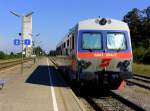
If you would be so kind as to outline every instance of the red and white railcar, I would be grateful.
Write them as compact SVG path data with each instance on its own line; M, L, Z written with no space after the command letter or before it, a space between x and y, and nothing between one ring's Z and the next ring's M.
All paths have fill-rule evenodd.
M93 19L89 19L81 21L75 25L57 46L56 49L57 56L62 59L63 63L65 63L61 66L69 73L67 73L71 81L89 82L93 82L97 84L101 87L107 87L110 89L116 89L123 85L125 79L128 79L132 77L132 49L131 44L130 33L128 25L124 22L118 20L103 18L95 18Z

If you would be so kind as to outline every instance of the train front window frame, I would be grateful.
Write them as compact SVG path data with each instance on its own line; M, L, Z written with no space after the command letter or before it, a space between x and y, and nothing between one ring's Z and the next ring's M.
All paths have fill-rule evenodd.
M126 35L124 33L118 32L108 32L106 36L106 46L108 50L127 50L128 46L127 47L127 42Z
M82 46L81 44L83 50L90 50L88 49L93 50L101 50L103 46L102 45L102 34L98 32L83 32L82 35L82 44L81 42Z

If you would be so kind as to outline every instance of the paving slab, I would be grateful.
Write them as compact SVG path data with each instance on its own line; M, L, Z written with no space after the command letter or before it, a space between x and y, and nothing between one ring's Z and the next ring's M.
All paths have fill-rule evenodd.
M49 59L47 58L41 58L34 66L33 62L29 62L24 64L24 72L22 75L20 72L20 65L16 66L15 67L5 71L0 71L0 79L2 79L6 81L6 82L3 89L1 90L0 91L0 111L83 111L83 106L82 108L78 100L75 96L72 91L69 87L65 82L59 73L55 70L54 69L53 65ZM55 96L56 101L54 101L54 94ZM57 109L56 107L55 109L56 105L57 103Z
M6 82L3 89L1 90L0 91L0 111L53 111L53 110L50 92L51 92L49 86L33 84L27 82L28 77L33 74L37 70L38 66L38 64L34 65L31 63L28 63L24 64L24 71L23 76L20 72L20 66L15 67L10 70L8 70L4 72L0 72L0 78L4 79ZM42 74L48 73L47 69L46 71L45 69ZM39 61L40 64L44 64L42 59L41 61Z

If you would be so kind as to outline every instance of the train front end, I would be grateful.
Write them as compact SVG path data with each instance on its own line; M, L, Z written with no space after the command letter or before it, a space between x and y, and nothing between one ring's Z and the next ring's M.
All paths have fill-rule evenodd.
M111 89L117 89L124 85L124 80L132 78L132 52L130 36L129 30L127 24L121 21L106 19L91 19L81 22L79 25L77 44L78 48L77 47L78 68L78 78L80 81L89 82L89 81L97 84L99 87Z

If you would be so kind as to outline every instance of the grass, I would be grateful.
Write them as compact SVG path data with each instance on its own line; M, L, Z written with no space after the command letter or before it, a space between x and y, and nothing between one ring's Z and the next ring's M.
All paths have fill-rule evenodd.
M134 63L133 66L133 72L137 74L140 74L141 75L150 77L150 65L140 64Z

